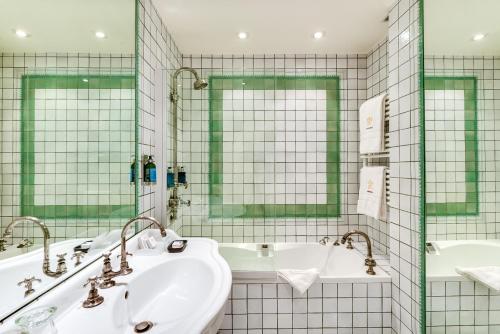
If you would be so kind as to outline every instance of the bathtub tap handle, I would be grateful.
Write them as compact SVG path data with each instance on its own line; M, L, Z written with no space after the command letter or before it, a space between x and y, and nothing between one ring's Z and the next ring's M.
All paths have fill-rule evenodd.
M373 268L376 266L376 262L373 258L369 257L365 259L365 264L368 268L366 272L370 275L374 275L376 274Z
M339 239L336 239L334 243L332 244L335 246L339 246L340 244Z

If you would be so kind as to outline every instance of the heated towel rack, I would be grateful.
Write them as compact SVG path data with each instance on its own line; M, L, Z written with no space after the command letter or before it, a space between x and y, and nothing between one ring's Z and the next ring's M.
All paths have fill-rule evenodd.
M389 159L389 150L390 146L389 139L389 127L390 107L389 98L388 95L385 99L384 124L384 151L376 153L360 154L360 157L363 163L363 166L377 165L381 163L386 165L389 161L379 161L382 159ZM388 167L386 170L385 184L386 186L386 197L387 203L389 203L390 197L390 171Z
M374 153L360 154L360 158L362 159L364 166L368 165L372 159L389 158L389 127L390 107L388 95L385 99L384 123L384 149L382 152Z

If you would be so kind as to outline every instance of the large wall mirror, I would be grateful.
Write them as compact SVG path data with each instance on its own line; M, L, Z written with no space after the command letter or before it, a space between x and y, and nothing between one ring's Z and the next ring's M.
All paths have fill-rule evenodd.
M0 295L5 303L0 303L0 321L17 309L101 255L104 250L118 241L121 228L125 221L136 215L136 184L130 179L136 155L135 82L135 2L131 0L82 1L70 0L18 0L2 2L0 13L0 184L1 190L0 205Z
M500 182L500 158L498 154L500 135L500 23L498 16L500 5L498 1L437 0L424 2L425 20L425 75L424 80L425 122L425 162L426 260L427 333L498 333L500 329L497 315L500 310L498 303L498 279L494 278L495 266L500 264L499 252Z

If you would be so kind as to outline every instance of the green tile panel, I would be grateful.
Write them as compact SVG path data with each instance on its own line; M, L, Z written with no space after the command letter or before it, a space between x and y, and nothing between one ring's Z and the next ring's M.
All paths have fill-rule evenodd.
M210 138L209 167L209 217L214 218L274 218L297 217L340 217L341 212L340 205L340 121L339 76L210 76L209 81L209 134ZM236 90L326 90L327 134L327 204L223 204L223 137L224 133L223 124L223 90Z
M479 178L478 167L478 151L477 128L477 79L473 77L437 76L425 76L425 90L464 90L464 118L465 132L464 136L465 140L465 178L466 198L465 202L441 203L426 203L426 214L429 216L473 216L479 214L478 178Z

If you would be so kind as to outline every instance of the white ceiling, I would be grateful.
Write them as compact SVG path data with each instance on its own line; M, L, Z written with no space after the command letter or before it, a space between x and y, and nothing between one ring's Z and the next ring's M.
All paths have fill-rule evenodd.
M96 53L118 53L129 54L134 53L135 15L135 0L0 0L0 52L73 52ZM29 33L30 37L23 39L18 38L13 32L17 29L23 29ZM106 33L108 37L103 40L96 39L95 33L98 29Z
M425 55L500 55L500 0L433 0L424 2L424 22L425 28L424 32L425 50ZM486 38L478 42L473 42L472 37L478 33L482 33L486 34Z
M337 53L342 54L365 53L387 34L387 23L383 22L394 0L214 0L152 0L168 29L172 34L182 53L187 54L252 54ZM324 31L325 37L320 40L314 40L312 36L315 31ZM248 32L248 40L238 40L237 34L241 31Z

